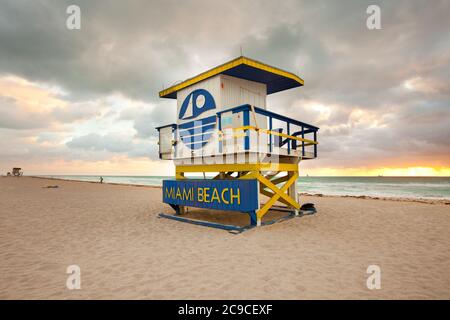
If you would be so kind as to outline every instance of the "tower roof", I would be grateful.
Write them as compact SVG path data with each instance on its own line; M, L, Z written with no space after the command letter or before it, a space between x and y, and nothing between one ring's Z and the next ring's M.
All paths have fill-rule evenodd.
M267 85L267 94L270 94L304 85L304 80L292 73L268 65L246 57L241 56L237 58L218 66L170 87L159 92L159 96L163 98L169 98L176 99L178 91L199 82L219 74L223 74L247 80L263 83Z

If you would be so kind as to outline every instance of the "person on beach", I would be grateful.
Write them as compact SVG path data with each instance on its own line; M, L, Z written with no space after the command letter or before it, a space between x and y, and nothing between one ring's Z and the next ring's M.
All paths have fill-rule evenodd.
M100 182L102 185L103 181L103 177L100 177Z

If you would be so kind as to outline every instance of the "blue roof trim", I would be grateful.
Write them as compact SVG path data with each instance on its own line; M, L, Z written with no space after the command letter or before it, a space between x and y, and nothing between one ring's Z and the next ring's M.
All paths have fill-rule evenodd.
M160 129L168 127L172 127L173 130L177 128L177 125L175 124L167 124L169 125L160 126L155 128L156 130L160 130Z
M159 92L159 96L163 98L169 98L176 99L178 91L217 75L222 74L260 83L267 85L267 94L270 94L281 91L301 86L304 84L304 80L292 73L257 61L243 56L239 57L221 65L172 86Z
M301 84L296 81L292 79L281 76L264 70L259 69L243 64L228 70L222 73L223 74L247 80L262 83L267 85L267 94L270 94L301 86Z

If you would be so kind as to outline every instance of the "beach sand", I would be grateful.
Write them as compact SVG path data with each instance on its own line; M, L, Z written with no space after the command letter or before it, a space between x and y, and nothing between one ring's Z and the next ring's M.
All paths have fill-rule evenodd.
M450 299L450 205L398 201L350 198L301 196L302 202L315 202L318 213L255 229L236 235L224 231L158 218L160 212L171 213L171 208L161 202L161 188L156 188L51 180L28 177L2 177L0 181L0 299L274 299ZM203 212L189 215L226 223L246 224L247 216L236 213L215 214ZM81 290L66 289L66 268L73 263L81 267ZM374 264L381 267L381 290L369 290L366 285L367 267ZM49 185L59 185L56 189L42 188Z

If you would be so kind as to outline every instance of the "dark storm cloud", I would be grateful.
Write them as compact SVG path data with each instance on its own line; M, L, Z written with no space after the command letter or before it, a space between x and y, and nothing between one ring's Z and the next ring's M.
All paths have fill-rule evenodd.
M271 102L279 111L325 127L320 133L322 159L333 159L317 161L314 165L328 164L333 165L341 163L348 166L359 166L371 163L391 163L397 158L408 159L409 163L421 163L426 157L427 163L433 157L441 159L448 156L450 148L449 112L450 106L450 21L447 17L450 7L450 3L441 1L432 6L423 2L381 2L383 30L369 31L365 25L367 2L339 2L322 2L314 8L310 6L305 10L298 8L301 18L293 24L274 27L263 37L248 37L246 49L250 56L255 55L264 61L268 61L299 73L305 80L305 88L282 95L274 95ZM356 127L352 124L351 111L356 109L365 110L381 119L385 116L382 128ZM333 106L327 118L320 118L320 114L306 103L311 100L323 104ZM418 77L415 88L405 89L405 82ZM440 163L450 164L448 158Z
M269 109L321 126L320 160L311 165L354 166L410 160L413 165L433 161L432 155L443 165L449 165L450 51L450 1L285 1L281 3L267 1L3 1L0 12L0 75L13 74L29 80L62 87L69 94L63 98L78 103L78 107L57 110L47 118L38 119L43 126L55 121L68 122L96 116L88 112L90 101L115 93L143 102L142 106L127 108L118 113L117 121L129 121L137 134L114 146L108 133L73 137L66 145L73 150L105 151L133 155L145 154L144 139L155 138L154 126L174 122L175 101L158 99L157 94L159 90L237 56L241 46L245 55L299 74L305 81L305 87L270 96ZM33 128L37 123L14 108L14 101L2 100L0 127L15 129ZM82 20L81 30L71 31L65 28L66 8L70 3L81 6ZM381 5L382 30L366 29L366 9L369 4ZM323 105L325 114L318 109L312 105Z
M115 92L122 92L132 97L155 99L157 91L161 89L164 79L160 75L179 64L185 64L189 59L183 50L168 39L161 37L155 32L163 21L163 16L157 12L158 3L150 4L143 3L144 8L140 8L137 3L113 2L75 1L12 1L2 5L0 16L0 57L0 72L16 74L33 81L41 81L61 86L68 91L72 99L85 99ZM69 4L80 4L82 16L82 30L67 30L66 25L66 9ZM160 8L168 8L161 4Z
M411 1L379 2L382 11L382 30L371 31L366 28L366 9L369 4L378 2L350 1L323 1L315 5L300 4L293 12L298 12L299 18L295 23L272 27L264 37L248 37L245 50L249 55L299 73L305 80L305 87L298 91L291 93L289 99L298 96L312 97L327 103L342 103L356 105L367 108L376 108L392 102L410 102L411 96L398 89L404 80L420 75L430 77L447 85L450 81L450 73L445 71L450 67L450 19L446 19L450 8L450 2L438 1L431 6L424 2L415 2ZM448 94L442 98L449 99Z
M157 91L191 75L189 71L196 68L206 68L198 61L194 63L195 55L205 62L204 55L216 54L230 43L220 43L220 39L233 40L237 28L257 23L257 19L243 23L251 5L243 3L239 5L242 12L231 4L206 1L68 1L9 1L3 5L0 15L0 56L0 72L17 74L33 81L51 82L67 89L73 99L85 99L93 96L119 92L131 97L147 100L157 100ZM81 30L67 30L66 25L66 7L73 4L79 5L81 9ZM241 18L242 22L232 21ZM215 58L213 64L221 59ZM229 52L221 54L227 56Z

